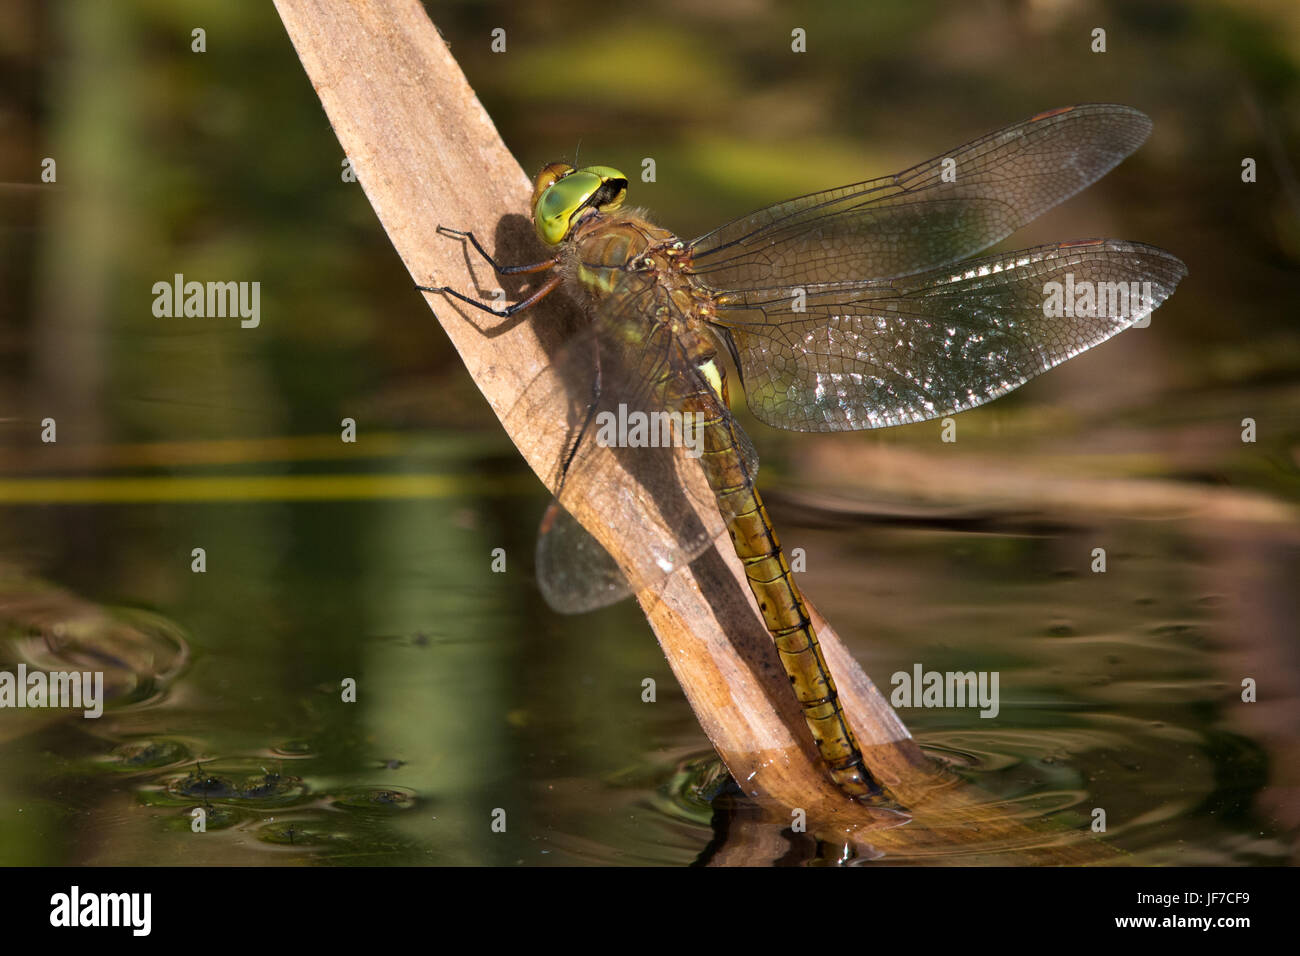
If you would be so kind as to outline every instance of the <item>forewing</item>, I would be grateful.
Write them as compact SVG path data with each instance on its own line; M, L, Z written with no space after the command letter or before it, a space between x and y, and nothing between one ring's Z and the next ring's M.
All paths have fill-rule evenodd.
M894 279L809 287L803 304L793 289L727 295L716 319L733 337L749 404L757 418L777 427L801 431L837 431L873 428L927 420L970 409L998 397L1144 318L1170 295L1187 270L1181 261L1163 250L1143 244L1109 239L1049 245L965 262L955 267ZM1076 292L1091 284L1108 292L1106 308L1091 316L1047 316L1049 283L1069 283ZM1118 295L1118 288L1104 283L1150 283L1138 289L1150 297Z
M1151 130L1151 120L1139 111L1121 105L1089 104L1050 111L980 138L894 175L807 195L770 206L721 227L690 244L692 268L704 284L717 290L747 290L814 283L889 278L940 267L980 252L1100 178L1140 146Z

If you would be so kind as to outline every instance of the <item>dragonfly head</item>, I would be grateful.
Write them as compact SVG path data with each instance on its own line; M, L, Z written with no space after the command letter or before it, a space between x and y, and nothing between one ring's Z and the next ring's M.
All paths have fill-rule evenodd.
M627 194L628 181L626 175L612 167L592 166L576 170L567 164L553 163L543 168L534 181L532 204L533 219L538 236L548 245L557 245L568 237L573 227L587 212L614 210L621 206Z

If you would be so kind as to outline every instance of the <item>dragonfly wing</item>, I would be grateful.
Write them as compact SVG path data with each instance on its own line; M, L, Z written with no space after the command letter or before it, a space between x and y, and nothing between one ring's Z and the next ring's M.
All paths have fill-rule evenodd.
M549 512L537 550L539 582L543 595L555 609L570 612L595 609L662 580L726 537L725 527L697 458L683 438L680 405L686 398L708 388L699 372L686 361L666 325L651 318L666 298L654 283L631 273L597 309L591 323L558 350L549 366L537 377L508 416L536 417L544 409L564 408L565 452L548 479L557 492L558 511ZM630 536L626 547L608 548L583 527L584 517L595 514L605 528ZM611 549L624 559L615 561Z
M968 261L954 267L895 279L828 284L807 288L802 312L793 289L724 294L716 320L734 340L749 404L755 415L769 425L799 431L844 431L923 421L974 408L1003 394L1143 319L1170 295L1187 270L1181 261L1163 250L1143 244L1113 240L1092 240L1050 245ZM1050 282L1077 293L1093 287L1096 315L1054 315Z
M726 224L691 243L692 270L712 289L739 290L900 276L943 266L982 251L1103 176L1140 146L1151 130L1151 120L1141 112L1121 105L1090 104L1049 111L978 139L897 174L787 200Z
M536 568L538 584L545 600L552 609L565 614L584 613L616 603L631 595L632 588L620 565L596 539L554 499L544 516L538 538L536 552Z

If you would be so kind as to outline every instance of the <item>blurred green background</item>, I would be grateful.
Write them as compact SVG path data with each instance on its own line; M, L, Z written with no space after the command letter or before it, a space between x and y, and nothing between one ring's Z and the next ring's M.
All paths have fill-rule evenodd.
M155 609L188 635L182 683L119 709L94 728L0 716L0 862L298 862L319 851L340 862L548 862L527 835L549 832L555 861L688 862L709 840L706 808L674 805L633 821L678 760L709 751L637 609L628 606L575 622L546 612L531 581L531 540L545 497L510 446L389 244L359 186L341 178L343 155L270 3L11 0L0 9L0 242L0 556L12 663L58 616L105 606ZM1277 862L1290 859L1299 818L1295 691L1280 689L1248 715L1230 709L1240 674L1268 671L1296 687L1297 446L1300 441L1300 149L1300 22L1292 2L911 2L782 4L752 0L659 3L426 3L503 138L530 174L547 161L580 159L634 172L632 202L686 238L780 198L894 171L1044 109L1082 102L1124 102L1154 118L1152 139L1107 178L1002 244L1002 249L1097 235L1150 242L1181 256L1191 272L1152 323L961 419L960 447L941 448L933 424L822 439L752 428L778 528L815 555L805 588L881 682L912 663L995 666L1024 678L1003 715L1014 736L988 740L950 714L903 713L918 736L1004 793L1072 792L1090 806L1116 754L1188 748L1186 787L1167 794L1180 771L1128 770L1107 798L1143 821L1120 842L1161 862ZM257 857L284 837L236 794L227 838L196 846L158 822L190 806L194 757L236 776L274 766L308 781L296 850ZM235 319L155 318L151 287L173 277L260 281L262 325L242 330ZM1086 589L1086 553L1099 543L1132 556L1114 593ZM507 841L486 833L486 808L511 804L527 819ZM182 748L160 769L131 763L132 747L164 739ZM334 704L340 674L380 687L349 711ZM339 808L391 791L395 817ZM636 696L643 676L657 678L666 707L647 709ZM39 615L24 601L48 585L60 589ZM487 572L494 547L512 555L508 575ZM342 418L359 422L358 444L337 441ZM208 549L208 573L190 573L194 546ZM1258 421L1259 443L1239 441L1244 416ZM58 444L39 442L44 418L58 421ZM790 52L792 28L807 30L808 53ZM657 163L657 182L635 181L646 156ZM1258 161L1258 183L1241 182L1242 158ZM40 182L44 158L57 161L57 183ZM1090 52L1095 27L1107 31L1107 53ZM506 30L507 52L491 52L493 29ZM206 30L206 53L191 52L194 28ZM131 782L105 787L104 766Z

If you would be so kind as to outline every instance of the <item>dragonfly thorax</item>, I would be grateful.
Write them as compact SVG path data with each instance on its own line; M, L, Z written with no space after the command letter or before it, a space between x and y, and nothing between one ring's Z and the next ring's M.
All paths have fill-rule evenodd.
M693 280L689 273L689 256L685 254L686 244L676 235L648 221L639 210L625 210L611 216L595 211L577 222L566 244L573 276L593 299L624 296L634 297L641 303L640 314L642 318L665 326L673 336L704 336L704 327L716 313L715 293Z

